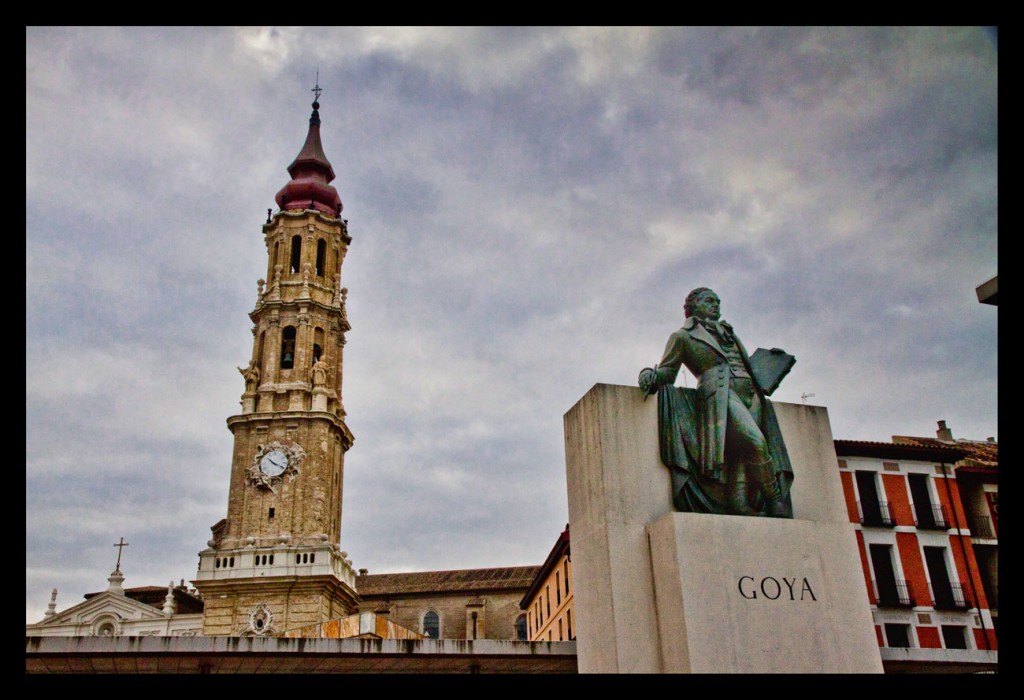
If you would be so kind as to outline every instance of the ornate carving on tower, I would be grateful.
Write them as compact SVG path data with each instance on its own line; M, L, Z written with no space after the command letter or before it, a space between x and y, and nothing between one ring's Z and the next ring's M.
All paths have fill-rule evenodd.
M248 368L237 368L244 378L245 384L245 390L242 396L242 409L243 413L252 413L255 409L255 403L256 391L259 385L260 379L260 372L255 359L249 362ZM254 327L254 335L256 330Z
M273 270L273 275L269 298L275 301L280 300L280 295L281 275L284 267L280 264L275 264Z
M348 289L343 287L340 291L340 297L339 308L340 310L341 332L339 336L339 345L345 345L345 333L351 329L347 316L347 299Z
M311 264L307 262L303 267L303 278L302 291L299 298L310 299L309 282L311 268Z
M248 612L245 623L238 636L270 636L281 632L274 626L274 616L271 608L266 602L261 602L251 608Z
M341 393L343 336L349 328L345 306L347 290L341 287L341 264L351 239L341 215L342 202L331 182L335 175L320 142L319 102L314 102L305 144L288 169L291 179L274 197L280 207L263 225L268 284L259 279L256 307L248 314L254 325L252 353L247 368L238 368L245 381L241 414L227 418L234 441L227 516L218 534L201 553L195 584L205 598L204 635L275 634L356 611L355 574L349 561L339 552L344 456L355 440L344 421Z
M328 374L331 366L322 359L316 359L311 370L312 398L312 411L328 411L327 405L329 393L328 387Z

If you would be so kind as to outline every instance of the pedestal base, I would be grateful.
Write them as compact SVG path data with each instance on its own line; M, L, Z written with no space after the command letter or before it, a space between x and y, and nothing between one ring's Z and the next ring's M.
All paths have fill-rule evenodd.
M663 671L689 673L882 673L882 664L866 598L852 524L672 512L648 526Z

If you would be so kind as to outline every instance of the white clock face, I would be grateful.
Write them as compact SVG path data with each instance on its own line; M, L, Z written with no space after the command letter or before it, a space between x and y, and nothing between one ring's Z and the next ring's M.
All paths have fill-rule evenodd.
M263 474L273 477L282 474L288 466L288 457L283 451L275 450L265 454L260 463L260 469Z

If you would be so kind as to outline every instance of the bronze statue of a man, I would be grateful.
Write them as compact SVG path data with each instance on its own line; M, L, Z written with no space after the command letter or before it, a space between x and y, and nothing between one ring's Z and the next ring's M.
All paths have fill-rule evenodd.
M730 325L720 317L720 298L710 289L702 287L689 292L684 305L686 319L682 327L670 336L662 360L656 368L642 370L638 384L647 393L658 393L662 459L673 472L673 500L677 510L777 517L792 517L789 495L792 471L773 408L752 367L749 355ZM675 388L673 384L683 364L698 380L697 391Z

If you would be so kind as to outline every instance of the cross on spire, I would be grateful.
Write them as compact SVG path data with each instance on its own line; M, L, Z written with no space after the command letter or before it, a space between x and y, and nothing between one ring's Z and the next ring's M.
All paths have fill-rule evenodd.
M119 551L116 565L114 570L119 570L120 561L124 546L129 546L129 543L124 542L124 538L122 536L119 543L115 543L113 546L119 548Z
M315 93L315 101L318 101L320 95L323 89L319 87L318 80L318 74L319 72L317 67L316 78L316 82L315 86L311 91Z

